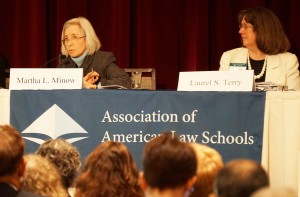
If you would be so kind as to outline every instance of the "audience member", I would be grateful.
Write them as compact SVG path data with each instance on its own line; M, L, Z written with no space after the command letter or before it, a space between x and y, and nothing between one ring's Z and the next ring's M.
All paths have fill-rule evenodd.
M239 31L243 47L230 50L223 53L220 62L220 70L254 70L254 74L255 82L272 82L279 85L288 86L289 89L300 90L299 62L295 54L289 53L290 43L287 37L277 16L269 9L261 7L256 8L251 8L240 11L238 15Z
M131 88L131 79L127 73L116 65L116 59L114 55L110 52L100 50L101 44L90 22L86 18L80 17L66 21L63 27L61 38L62 40L61 51L63 55L68 57L60 63L59 67L70 68L83 68L83 73L85 77L83 79L83 86L86 88L90 88L95 89L100 81L101 86L112 85L119 85L123 86L127 88Z
M67 197L69 196L66 189L62 183L62 178L59 173L57 168L47 159L35 154L31 154L29 155L25 155L26 165L24 176L21 179L21 188L25 191L31 192L45 196L54 197Z
M192 189L193 184L196 180L197 161L195 153L191 146L187 143L181 142L178 137L170 132L167 132L153 139L145 145L143 153L143 173L141 173L141 185L145 193L145 197L161 197L166 196L179 197L183 197L188 196Z
M25 167L25 161L23 157L25 144L20 134L16 129L11 126L7 125L0 125L0 184L0 195L4 197L35 197L40 196L34 194L23 191L20 188L20 180L24 173Z
M76 181L76 185L75 197L96 197L142 197L143 193L138 183L138 177L139 179L138 171L134 162L131 154L128 148L124 145L122 143L110 141L106 141L97 146L88 156L83 167L83 170L79 176Z
M251 194L257 190L264 187L269 186L269 178L267 174L263 168L260 164L252 160L244 159L235 159L225 164L225 165L219 172L216 179L216 192L218 197L250 197Z
M36 152L36 154L41 155L41 156L46 158L52 162L58 169L62 177L64 188L69 189L74 185L72 185L76 177L79 172L81 164L80 158L80 154L76 148L71 144L65 140L60 138L58 139L50 139L45 142L42 144L40 146Z
M274 188L266 187L261 189L260 189L255 192L250 196L253 197L297 197L297 193L293 190L289 188L283 188L285 187L279 188Z
M221 155L214 149L206 145L204 145L196 143L192 143L190 144L194 150L196 154L197 160L197 179L194 185L194 190L191 194L190 196L193 197L207 197L211 194L214 193L214 183L217 175L220 170L223 166L223 161Z

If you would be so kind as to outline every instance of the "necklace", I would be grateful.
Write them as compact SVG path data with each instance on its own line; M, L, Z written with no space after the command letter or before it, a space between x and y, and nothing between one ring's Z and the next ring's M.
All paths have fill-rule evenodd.
M263 66L261 71L258 75L254 75L254 79L258 79L262 77L264 74L266 69L267 63L267 56L266 54ZM251 63L250 64L249 52L247 56L248 65L248 69L251 70L252 70Z

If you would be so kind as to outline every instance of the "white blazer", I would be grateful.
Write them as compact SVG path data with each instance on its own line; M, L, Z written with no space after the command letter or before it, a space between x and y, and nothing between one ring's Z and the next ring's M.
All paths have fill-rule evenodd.
M275 55L268 55L267 60L267 64L265 82L272 82L279 85L283 85L288 86L288 89L300 90L300 77L298 68L299 64L297 57L294 54L287 52ZM219 70L221 71L230 69L230 64L234 63L247 65L247 60L248 48L237 48L224 52L220 61L220 66Z

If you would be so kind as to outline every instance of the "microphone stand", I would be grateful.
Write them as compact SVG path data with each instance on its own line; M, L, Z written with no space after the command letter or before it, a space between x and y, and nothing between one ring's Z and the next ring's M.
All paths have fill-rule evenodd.
M59 55L59 57L51 59L42 65L41 64L40 68L44 68L46 66L50 63L56 60L61 60L66 58L66 56L64 55Z

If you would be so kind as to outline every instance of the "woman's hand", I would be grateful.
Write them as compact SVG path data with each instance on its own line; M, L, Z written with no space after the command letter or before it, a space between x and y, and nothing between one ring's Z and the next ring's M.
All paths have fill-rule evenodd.
M94 83L97 82L99 78L99 74L97 72L93 71L92 71L90 72L85 76L83 78L83 87L86 88L91 89L95 89L97 88L97 84Z

